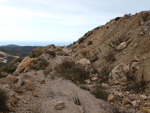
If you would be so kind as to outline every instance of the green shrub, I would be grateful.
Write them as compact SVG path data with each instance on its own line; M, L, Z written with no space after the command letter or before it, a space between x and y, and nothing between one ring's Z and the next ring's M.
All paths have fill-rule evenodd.
M85 39L86 38L80 38L78 41L79 44L83 42Z
M82 83L86 82L85 81L85 78L86 80L89 76L89 73L85 71L85 69L79 65L75 64L75 62L66 60L65 60L55 68L56 72L60 74L59 75L63 76L65 78L73 81L74 82L78 81Z
M92 45L93 42L92 41L88 41L88 45Z
M120 19L122 17L116 17L115 20L116 21Z
M7 72L8 73L12 73L16 70L17 66L13 65L6 65L1 71Z
M0 88L0 112L1 112L5 113L9 111L8 107L7 106L7 102L9 98L6 91L4 89Z
M40 56L41 54L42 56L42 50L38 49L33 51L29 54L30 59L31 58L36 58Z
M74 92L73 97L74 103L77 105L81 105L80 99L79 98L76 92L75 94Z
M44 69L48 66L49 62L45 59L41 58L38 58L37 63L38 64L33 64L31 67L31 69L37 70Z
M97 86L96 89L92 94L97 98L107 100L108 96L108 94L101 86Z
M111 69L106 66L105 66L101 69L100 74L100 80L101 78L103 82L108 82L109 78L109 74L111 71Z
M46 53L53 57L57 56L55 55L57 54L53 51L46 51Z

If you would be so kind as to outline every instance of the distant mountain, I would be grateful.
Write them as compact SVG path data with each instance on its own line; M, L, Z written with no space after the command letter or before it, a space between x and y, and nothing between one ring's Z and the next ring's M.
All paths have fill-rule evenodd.
M38 47L39 46L20 46L12 44L4 46L0 46L0 51L4 52L11 55L23 57L27 55L29 53L34 49Z

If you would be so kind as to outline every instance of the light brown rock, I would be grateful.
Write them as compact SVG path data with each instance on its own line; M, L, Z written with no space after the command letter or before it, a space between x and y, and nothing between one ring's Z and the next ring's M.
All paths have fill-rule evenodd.
M91 64L90 60L86 59L87 58L83 58L79 60L78 63L82 65L90 65Z
M115 98L116 97L112 94L110 94L107 99L108 102L113 102Z
M65 102L61 101L58 101L54 106L55 111L56 110L60 110L65 109Z
M22 73L25 69L26 67L30 67L31 64L37 61L35 60L37 59L27 57L26 56L23 60L18 66L14 74L15 75L17 73Z
M125 97L124 99L123 97L122 104L125 105L132 103L131 102L131 100L129 98Z
M11 99L10 104L14 107L18 107L18 103L20 99L14 94L11 96Z
M86 79L88 80L85 80L86 85L87 84L91 84L91 80L90 79Z
M123 42L121 43L117 46L117 50L122 50L126 48L127 46L127 42Z
M22 94L23 92L22 88L18 86L14 85L12 87L13 91L15 91L17 93Z

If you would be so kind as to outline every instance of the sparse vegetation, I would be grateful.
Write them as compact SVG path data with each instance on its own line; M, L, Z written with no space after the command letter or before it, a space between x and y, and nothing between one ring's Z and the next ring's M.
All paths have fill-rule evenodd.
M13 65L6 65L6 67L5 65L3 69L2 67L1 73L3 71L8 73L12 73L16 70L17 66Z
M77 94L77 93L74 92L73 95L73 99L75 104L77 105L81 105L80 100Z
M44 69L48 66L49 63L46 59L42 58L38 58L37 63L38 64L32 64L31 69L37 70Z
M130 81L128 83L127 87L125 89L126 91L130 91L136 93L140 93L145 92L146 87L147 85L147 83L144 79L142 74L142 79L140 81L136 81L136 79L130 79ZM134 80L134 81L133 82L133 80Z
M84 86L80 86L81 89L85 90L90 91L90 89L88 87Z
M61 76L62 76L67 79L71 80L76 83L78 80L80 83L84 83L85 82L85 78L86 80L89 76L89 72L85 71L85 69L81 66L77 64L75 64L75 62L67 60L64 60L63 62L56 67L55 68L56 72Z
M21 86L24 86L25 85L25 81L22 81L21 84Z
M6 91L4 89L0 88L0 112L1 112L5 113L9 111L7 104L7 102L9 98Z
M112 62L116 61L116 60L115 56L113 52L108 52L106 56L104 56L104 59L108 62Z
M94 55L96 56L93 56L90 60L91 62L95 62L99 59L98 56Z
M56 57L56 53L53 51L46 51L46 53L53 57Z
M97 86L95 92L91 93L97 98L98 98L102 99L107 100L108 96L108 94L101 86Z
M80 38L78 41L79 45L80 44L86 39L84 38Z
M92 45L93 42L92 41L88 41L88 45Z
M100 80L101 78L103 82L107 82L109 78L109 74L111 71L111 69L106 66L105 66L101 69L100 74Z
M35 58L39 57L42 53L42 49L35 49L35 50L30 53L29 54L30 59L31 58Z
M120 19L122 17L116 17L115 20L116 21Z

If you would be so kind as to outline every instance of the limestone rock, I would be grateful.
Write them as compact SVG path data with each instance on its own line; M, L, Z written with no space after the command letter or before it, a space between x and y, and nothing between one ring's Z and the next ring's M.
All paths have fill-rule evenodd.
M12 86L13 91L15 91L17 93L22 94L23 92L22 88L18 86L14 85L15 86Z
M110 88L109 87L109 85L105 83L102 83L102 87L106 89Z
M107 99L108 102L113 102L115 98L115 96L111 94L110 94Z
M90 60L86 59L87 58L83 58L79 60L78 63L82 65L90 65L91 64Z
M94 81L98 80L98 78L96 77L92 77L91 80Z
M35 85L33 83L29 82L26 87L27 90L31 91L35 90Z
M14 94L12 95L10 100L12 100L10 102L13 107L18 107L18 103L20 99Z
M129 65L123 64L121 64L117 66L113 69L112 70L109 75L109 78L115 80L119 79L118 80L120 79L121 80L120 78L124 77L127 75L125 74L129 72Z
M122 100L122 104L125 105L132 103L130 102L132 101L128 98L126 97Z
M14 75L18 73L22 73L25 69L26 67L30 67L30 65L34 62L35 62L37 61L33 58L25 57L23 60L18 66L15 72L14 71Z
M60 110L65 109L65 102L61 101L58 101L54 106L55 111L56 110Z
M86 79L88 80L85 80L86 85L87 84L91 84L91 80L90 79Z
M122 50L126 48L127 46L127 42L123 42L121 43L117 46L117 50Z

